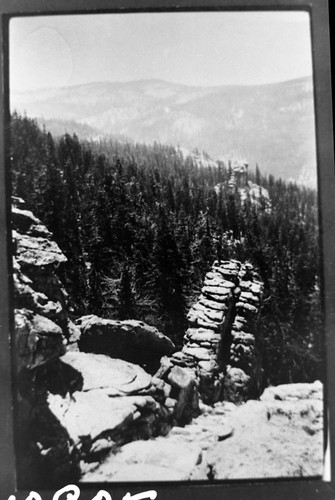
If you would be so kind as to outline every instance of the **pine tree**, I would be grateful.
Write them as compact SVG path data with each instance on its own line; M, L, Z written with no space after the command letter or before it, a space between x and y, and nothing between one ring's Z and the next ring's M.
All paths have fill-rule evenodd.
M120 284L120 287L118 295L119 302L118 313L119 319L123 320L136 318L136 308L131 276L128 264L125 264L123 267Z

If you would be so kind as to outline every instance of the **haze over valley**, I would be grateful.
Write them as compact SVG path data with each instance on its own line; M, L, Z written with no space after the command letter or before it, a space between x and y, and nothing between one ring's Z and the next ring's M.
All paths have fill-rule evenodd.
M313 88L312 76L273 84L251 85L227 85L207 87L185 85L154 79L124 82L100 82L54 89L40 89L33 91L11 92L11 109L35 117L53 133L75 132L82 138L110 135L127 138L139 142L149 143L158 142L192 150L206 151L214 160L246 159L252 168L258 164L262 171L287 180L294 180L312 187L316 187L316 163Z

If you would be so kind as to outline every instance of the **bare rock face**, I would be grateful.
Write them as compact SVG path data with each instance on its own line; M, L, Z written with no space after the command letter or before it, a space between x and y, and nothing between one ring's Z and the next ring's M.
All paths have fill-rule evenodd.
M129 361L136 361L154 372L159 366L161 357L174 351L174 344L156 329L138 321L109 321L91 315L81 318L76 326L69 318L67 312L67 295L57 275L58 267L67 261L45 226L29 211L24 209L24 201L16 200L12 212L14 249L13 272L15 311L15 333L13 337L16 357L17 402L20 445L18 450L20 475L23 481L40 481L41 476L48 477L48 485L78 480L87 464L98 460L129 441L167 434L174 422L182 423L190 413L190 408L197 405L195 383L190 377L182 372L171 374L173 384L151 375L140 366ZM38 474L30 477L33 468ZM80 348L89 352L79 352Z
M40 453L44 458L44 466L58 478L62 468L74 463L77 467L77 475L80 476L82 464L99 460L111 450L115 450L121 445L135 439L146 439L169 431L173 410L165 404L166 397L163 390L153 383L152 377L139 366L117 359L113 359L107 356L78 352L69 352L59 359L58 371L51 373L49 378L44 376L40 381L40 391L44 391L45 398L40 398L33 410L31 425ZM55 375L63 382L57 386ZM55 463L55 457L64 457L61 462L59 458ZM47 423L54 423L50 427Z
M66 311L67 299L67 294L57 275L57 268L68 260L58 246L52 239L52 235L44 225L29 211L24 209L24 200L19 200L12 208L12 232L14 253L13 260L13 277L15 305L17 309L24 309L54 322L61 328L63 337L66 343L76 342L79 336L79 330L69 319Z
M57 245L51 238L51 234L43 224L29 211L24 209L23 203L20 199L18 204L21 208L14 205L12 209L13 239L14 252L13 261L13 275L15 310L15 324L16 334L14 338L17 357L19 361L17 367L19 377L21 368L31 370L55 360L64 353L64 346L70 339L69 329L71 324L66 311L66 299L67 295L56 273L58 266L67 260ZM71 334L72 338L75 336L72 328Z
M135 481L178 481L191 479L194 470L202 460L202 451L200 447L191 443L179 443L162 437L154 440L144 441L137 441L123 446L117 455L110 455L104 462L104 463L85 475L82 481L86 482L111 481L111 482L120 481L128 482Z
M80 352L67 352L61 359L62 363L70 366L81 374L83 382L81 391L87 391L98 390L105 393L109 396L121 396L135 394L147 390L150 386L152 377L139 366L127 362L120 359L113 359L108 356L92 354Z
M208 450L207 460L213 479L242 479L304 477L320 477L323 472L323 416L322 385L319 381L312 384L290 384L266 389L261 397L261 401L251 400L237 408L231 415L230 420L234 428L234 432L228 440L217 443Z
M89 315L78 319L76 324L80 327L81 333L79 344L80 351L96 353L106 354L114 358L118 358L139 364L151 372L156 371L159 365L160 358L165 355L170 355L175 349L173 342L155 328L137 320L130 320L120 321L100 318L94 315Z
M31 370L50 362L60 357L64 352L62 329L55 323L46 317L38 314L34 314L30 311L25 309L15 310L15 345L18 356L17 358L18 362L17 367L18 371L25 369Z
M155 481L198 480L207 481L245 479L252 480L266 478L318 477L323 473L323 422L322 383L316 382L312 384L299 384L285 385L266 389L259 400L250 400L246 403L237 405L227 401L218 402L212 406L201 405L201 414L185 426L174 426L167 436L155 438L145 441L141 440L122 446L116 454L112 449L102 463L90 464L82 478L82 482L127 481Z
M59 374L59 359L65 352L66 348L78 339L79 330L69 319L66 308L67 295L57 275L57 268L67 260L45 226L30 211L25 210L24 201L16 197L12 211L12 233L14 254L13 259L13 283L15 314L13 342L16 359L16 385L18 452L18 470L22 481L38 481L45 472L45 464L52 464L47 472L55 481L78 477L78 462L74 459L73 447L65 429L60 427L56 418L49 414L47 419L40 421L39 427L34 426L35 416L40 410L47 407L46 398L47 394L46 383L50 373ZM57 384L63 392L67 390L65 380L57 379ZM48 430L46 441L42 444L40 438L43 434L43 428Z

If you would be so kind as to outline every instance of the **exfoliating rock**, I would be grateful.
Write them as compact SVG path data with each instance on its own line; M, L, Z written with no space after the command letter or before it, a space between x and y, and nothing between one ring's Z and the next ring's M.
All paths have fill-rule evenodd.
M100 318L94 315L81 317L77 322L81 331L81 335L78 344L81 351L99 354L106 354L114 358L118 358L145 366L146 370L153 372L158 368L161 356L171 355L175 349L173 342L154 327L148 325L140 321L132 320L119 321Z
M113 359L108 356L89 353L77 352L67 352L61 359L62 362L69 365L80 373L83 379L82 391L90 391L94 389L98 389L109 396L113 396L130 395L150 388L152 377L139 366L130 363L120 359Z

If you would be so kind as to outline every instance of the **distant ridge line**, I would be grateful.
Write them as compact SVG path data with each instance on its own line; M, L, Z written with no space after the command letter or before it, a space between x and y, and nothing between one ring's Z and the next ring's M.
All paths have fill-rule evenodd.
M25 94L32 94L40 91L43 92L52 91L54 92L86 87L103 86L132 86L136 84L140 85L143 84L152 84L157 83L171 86L188 88L189 89L216 90L226 88L228 89L233 88L245 88L266 87L296 83L300 83L306 80L312 80L314 75L306 75L301 77L273 82L263 83L255 83L251 84L245 83L236 83L207 86L201 85L192 85L183 83L175 82L157 78L153 78L123 81L95 81L91 82L74 84L66 86L56 87L42 87L35 89L19 90L21 89L11 89L11 93L24 95Z

